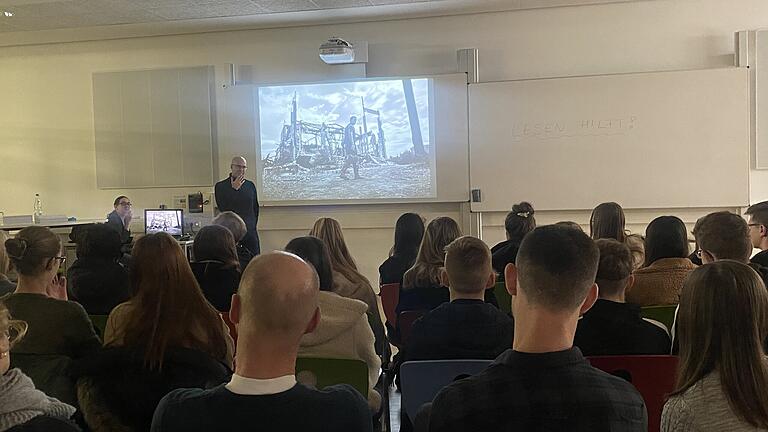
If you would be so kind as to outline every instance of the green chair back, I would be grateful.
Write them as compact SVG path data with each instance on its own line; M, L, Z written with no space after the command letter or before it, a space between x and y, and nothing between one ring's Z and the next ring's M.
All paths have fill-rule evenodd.
M88 315L99 337L103 339L105 329L107 323L108 315Z
M339 384L347 384L358 390L363 397L367 399L368 393L368 368L365 362L361 360L347 359L332 359L308 357L298 357L296 364L296 371L297 381L301 383L321 390L328 386Z
M657 321L665 325L670 332L672 331L677 305L666 305L662 306L649 306L641 308L641 317L651 319Z
M500 310L506 313L511 315L511 298L510 294L506 290L505 282L502 280L495 284L494 289L494 293L496 297Z

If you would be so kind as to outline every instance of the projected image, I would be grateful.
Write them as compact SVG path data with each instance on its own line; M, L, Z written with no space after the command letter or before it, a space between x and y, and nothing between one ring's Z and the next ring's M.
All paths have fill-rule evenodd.
M266 201L428 198L436 196L434 171L435 155L430 106L431 79L399 79L389 80L261 87L258 91L262 168L262 195Z
M183 235L182 210L145 210L145 230L147 234L153 233L164 232L173 236L179 236Z

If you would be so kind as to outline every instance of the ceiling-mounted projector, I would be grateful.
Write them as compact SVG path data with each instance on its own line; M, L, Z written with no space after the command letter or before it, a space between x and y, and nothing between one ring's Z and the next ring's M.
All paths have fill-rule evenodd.
M319 55L324 62L328 64L341 64L354 63L355 59L355 50L353 45L341 38L333 37L320 46Z

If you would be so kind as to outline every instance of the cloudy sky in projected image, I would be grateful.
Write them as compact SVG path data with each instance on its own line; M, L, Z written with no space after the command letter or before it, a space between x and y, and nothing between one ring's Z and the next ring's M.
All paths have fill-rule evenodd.
M364 99L366 108L381 111L384 132L389 156L395 156L412 148L412 142L408 114L405 102L402 80L383 80L317 84L260 87L258 93L262 158L278 146L283 125L290 122L291 107L294 91L297 95L298 111L298 119L306 122L347 125L350 116L354 115L358 117L357 125L362 127L362 114L361 95ZM428 78L412 80L424 145L430 145ZM368 130L376 130L376 115L367 114Z

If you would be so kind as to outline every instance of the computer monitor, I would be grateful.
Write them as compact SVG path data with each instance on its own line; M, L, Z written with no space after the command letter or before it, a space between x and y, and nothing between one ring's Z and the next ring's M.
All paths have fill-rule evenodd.
M161 232L165 232L172 236L179 237L183 235L183 209L145 209L145 234L149 234Z

